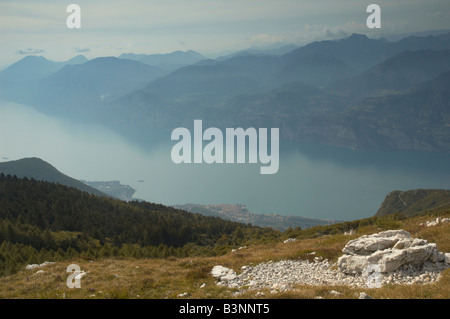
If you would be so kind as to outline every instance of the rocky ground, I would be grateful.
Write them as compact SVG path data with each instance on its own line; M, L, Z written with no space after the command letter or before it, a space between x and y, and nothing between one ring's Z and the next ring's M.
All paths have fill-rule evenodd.
M301 259L262 263L255 266L243 266L238 275L234 270L218 265L212 269L211 274L218 279L217 285L225 287L243 289L259 289L268 288L273 292L289 290L294 284L315 285L347 285L355 287L362 287L375 288L387 284L403 284L430 283L438 280L442 271L450 267L450 254L445 254L437 250L436 245L422 239L412 238L410 234L403 230L391 230L371 235L366 235L348 242L343 250L343 254L336 263L316 257L311 261ZM289 240L284 243L289 244Z

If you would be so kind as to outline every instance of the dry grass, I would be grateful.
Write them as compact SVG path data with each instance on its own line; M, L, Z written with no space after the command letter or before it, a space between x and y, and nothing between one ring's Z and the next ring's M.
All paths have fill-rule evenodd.
M441 280L437 283L422 285L390 285L375 289L352 288L344 286L323 286L319 287L299 285L289 292L272 294L267 290L262 290L263 296L255 291L249 291L236 297L233 293L237 290L218 287L210 272L213 266L220 265L232 268L238 272L243 265L256 264L270 260L275 261L283 259L311 258L318 256L334 261L342 254L341 250L348 241L364 234L372 233L382 230L377 226L370 225L357 230L357 234L350 236L341 234L301 240L286 244L282 243L252 246L218 257L208 257L153 259L133 259L71 260L46 266L40 269L24 270L14 275L0 278L0 298L39 298L47 299L70 298L80 299L99 298L103 299L126 298L176 299L179 294L188 293L184 298L202 299L209 298L281 298L285 299L296 298L308 299L318 297L338 299L347 299L358 298L360 292L364 291L375 298L404 299L448 299L450 295L450 269L442 273ZM399 227L411 232L413 236L437 243L439 250L446 252L450 251L450 224L429 227L419 226L422 222L433 219L430 215L401 221ZM77 264L88 274L81 279L81 289L69 289L66 284L67 277L71 274L66 272L67 266L72 263ZM333 289L340 294L332 293Z

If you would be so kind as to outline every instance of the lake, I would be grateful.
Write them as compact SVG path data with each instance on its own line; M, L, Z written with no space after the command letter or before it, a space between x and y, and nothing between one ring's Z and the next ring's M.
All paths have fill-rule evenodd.
M167 144L150 149L144 149L128 141L105 127L91 124L80 124L42 114L28 106L7 102L0 102L0 161L14 160L26 157L38 157L50 163L63 173L79 180L98 181L117 180L136 189L135 198L168 205L191 203L208 204L245 204L251 212L301 216L328 219L351 220L373 216L388 192L395 190L406 190L418 188L450 188L450 154L397 151L393 152L361 151L309 144L281 149L278 173L273 175L260 175L260 164L174 164L171 159L171 148L176 143L167 136Z

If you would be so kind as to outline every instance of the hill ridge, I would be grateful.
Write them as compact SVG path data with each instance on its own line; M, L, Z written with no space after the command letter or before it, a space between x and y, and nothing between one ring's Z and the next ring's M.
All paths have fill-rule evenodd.
M62 173L49 163L37 157L27 157L22 159L5 162L0 162L0 173L7 175L15 175L20 178L32 178L39 181L45 181L53 183L59 183L59 184L75 188L98 196L107 197L112 197L96 189Z

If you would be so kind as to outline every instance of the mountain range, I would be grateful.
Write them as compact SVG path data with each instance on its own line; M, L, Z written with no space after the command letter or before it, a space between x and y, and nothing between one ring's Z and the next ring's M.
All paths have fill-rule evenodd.
M450 107L447 96L450 79L445 74L450 71L450 32L441 35L411 36L394 42L383 39L372 39L358 33L339 40L317 41L282 54L253 52L241 52L216 59L208 59L195 51L175 52L166 55L122 54L119 58L103 57L84 62L81 57L57 66L41 57L27 57L0 72L0 98L31 105L44 112L80 120L87 119L107 125L126 137L149 147L148 136L170 136L170 131L179 126L191 126L194 119L203 119L210 126L223 127L280 127L280 139L295 143L305 141L362 149L402 149L428 151L450 151L448 117Z
M119 58L124 59L134 60L148 65L155 66L168 71L173 71L181 67L197 63L198 62L207 59L206 57L197 52L192 50L186 51L177 51L165 54L143 54L125 53L120 55Z
M42 56L34 56L30 55L25 57L17 62L11 65L0 72L0 98L16 100L20 101L20 97L24 95L32 95L35 90L35 86L38 81L61 70L64 66L71 65L79 65L88 61L83 55L79 55L73 58L63 62L57 62L49 60Z

